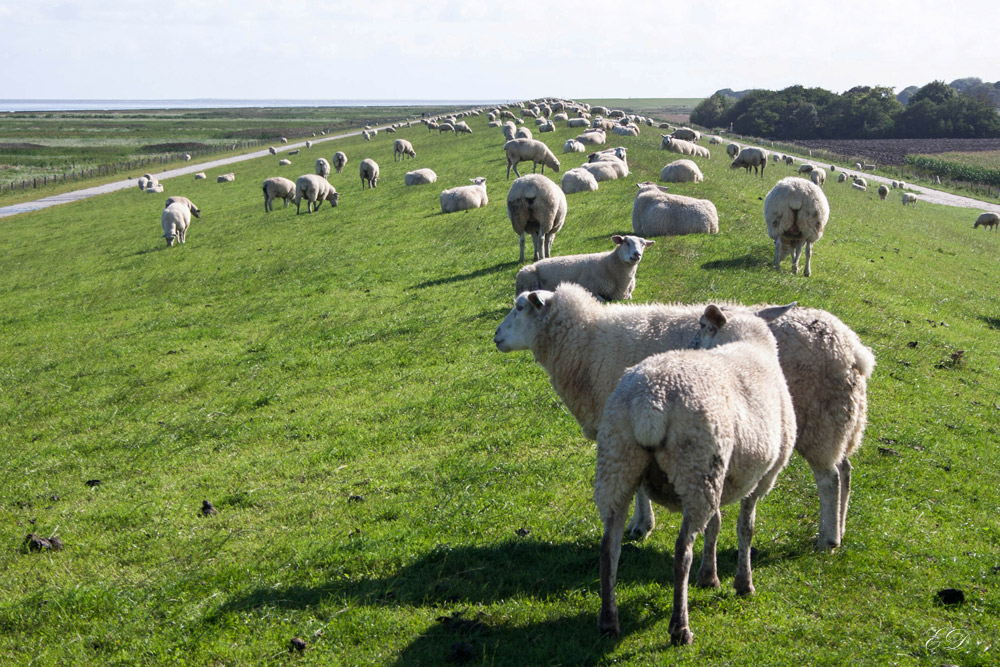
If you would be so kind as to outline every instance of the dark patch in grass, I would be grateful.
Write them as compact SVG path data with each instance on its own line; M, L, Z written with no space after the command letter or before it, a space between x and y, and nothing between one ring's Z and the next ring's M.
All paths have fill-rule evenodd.
M986 324L987 324L990 329L1000 330L1000 318L988 317L984 316L980 316L979 319Z
M732 258L707 262L702 265L702 269L745 269L765 267L769 264L768 260L758 253Z
M0 142L0 150L26 150L44 148L48 146L31 143L17 142Z
M468 273L424 282L414 286L414 288L420 289L450 284L474 279L515 268L519 263L514 261L499 264Z

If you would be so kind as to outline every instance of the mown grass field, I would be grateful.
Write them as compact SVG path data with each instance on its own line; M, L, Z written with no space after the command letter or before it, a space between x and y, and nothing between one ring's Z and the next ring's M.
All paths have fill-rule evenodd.
M0 663L14 665L331 665L611 665L995 665L1000 627L1000 398L997 235L971 229L976 212L921 204L913 209L827 181L832 215L808 279L770 268L774 248L763 230L762 199L787 166L770 165L763 179L730 170L721 147L701 163L704 183L671 185L671 191L713 199L721 216L719 235L656 239L640 265L634 301L790 302L830 310L857 331L879 360L869 387L869 423L864 445L854 458L854 489L844 545L832 554L813 551L819 508L812 474L797 454L758 509L753 599L734 595L736 507L725 509L719 548L722 589L689 591L693 647L670 648L672 557L679 517L658 509L654 535L624 548L618 582L621 640L598 638L598 547L602 529L590 496L596 454L528 352L500 354L491 337L512 303L518 244L506 218L503 137L481 117L470 120L474 135L437 135L418 127L396 134L412 140L418 158L394 164L391 135L321 144L280 169L274 156L235 165L236 183L171 179L160 197L131 190L0 221L0 448ZM659 132L645 128L640 138L623 140L634 176L570 198L566 226L553 243L555 255L605 250L611 234L628 232L636 181L654 179L675 155L659 151ZM266 176L310 174L314 159L341 149L350 157L344 173L331 175L341 206L296 216L293 206L264 213L260 184ZM159 218L166 195L186 195L203 209L182 247L165 248ZM440 215L438 192L480 175L488 177L489 206L466 213ZM63 551L34 553L21 549L26 533L61 537ZM560 125L544 139L569 169L586 158L560 152L571 131ZM364 156L382 165L378 189L362 190L357 169ZM440 176L435 185L405 188L403 173L429 166ZM942 588L962 588L965 604L944 607L935 595ZM288 649L295 635L309 644L301 655ZM206 498L219 514L200 515Z

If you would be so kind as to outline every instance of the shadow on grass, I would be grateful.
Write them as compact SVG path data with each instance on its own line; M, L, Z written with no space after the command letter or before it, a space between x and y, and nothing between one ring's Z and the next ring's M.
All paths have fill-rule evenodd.
M766 257L762 257L759 253L754 253L732 258L707 262L702 265L702 269L741 269L764 268L770 265Z
M509 270L518 266L520 262L514 261L499 264L472 272L424 282L413 286L413 288L420 289L456 283L474 279L500 272Z
M985 316L980 316L979 319L987 325L991 329L996 330L1000 330L1000 318L989 317Z

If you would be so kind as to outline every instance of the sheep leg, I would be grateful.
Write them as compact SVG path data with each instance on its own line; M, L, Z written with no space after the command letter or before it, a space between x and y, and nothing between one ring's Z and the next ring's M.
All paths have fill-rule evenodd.
M297 198L295 204L296 202L297 215L301 214L300 213L300 207L301 199L299 198Z
M720 588L720 583L717 573L717 541L721 526L721 512L717 510L710 519L705 529L702 561L697 577L697 586L707 588Z
M804 247L805 253L805 264L803 276L808 277L811 275L811 242L806 242Z
M652 508L651 500L641 487L635 492L635 505L633 515L628 525L628 530L632 538L644 539L650 535L655 526L655 517Z
M802 250L802 244L796 244L792 250L792 273L797 275L799 268L799 261Z
M547 258L551 257L551 246L554 239L554 234L550 233L545 235L543 249L544 257Z
M734 587L738 595L753 595L755 591L752 581L751 560L751 546L755 522L755 511L757 499L756 491L741 501L741 508L738 520L738 562L734 582Z
M532 237L534 249L534 262L544 258L544 241L539 232L532 232Z
M775 270L780 270L781 250L781 242L780 237L775 239L775 251L774 266Z
M840 522L839 516L841 507L840 493L842 484L838 467L835 465L831 468L821 468L817 466L812 467L819 495L820 507L820 521L817 548L821 550L829 550L837 547L840 543L838 529Z
M520 235L520 263L524 263L525 235L523 231Z
M687 585L693 557L693 544L698 532L690 515L686 511L675 546L674 565L674 582L673 609L668 628L672 645L688 645L692 643L694 637L689 626Z
M838 465L840 476L840 508L838 528L838 539L842 540L846 530L846 518L850 496L851 476L852 467L846 455Z
M626 508L621 508L612 513L604 523L604 533L601 544L600 553L601 605L598 622L598 628L601 635L617 637L620 631L615 591L617 571L620 554L623 528Z

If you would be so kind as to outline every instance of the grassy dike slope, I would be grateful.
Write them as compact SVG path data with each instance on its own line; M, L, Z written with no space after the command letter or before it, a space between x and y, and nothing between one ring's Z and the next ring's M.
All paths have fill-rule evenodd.
M438 664L467 655L484 664L756 664L994 665L1000 631L1000 489L997 236L971 229L975 215L966 210L883 201L827 179L832 215L808 279L771 269L772 246L763 229L762 199L787 166L770 165L763 179L730 170L721 146L704 161L705 183L670 185L673 192L711 198L720 210L720 235L657 239L640 266L635 301L789 302L828 309L852 326L877 355L864 447L855 457L854 491L844 546L832 555L812 551L819 508L812 474L797 454L758 510L754 599L734 595L736 507L726 508L720 544L721 590L691 590L692 648L669 648L672 560L679 517L658 509L658 527L649 541L624 548L618 586L623 639L597 637L599 521L590 497L595 453L528 353L500 354L492 345L492 332L511 306L518 245L506 218L503 137L481 117L470 120L474 135L436 135L419 126L396 134L412 140L418 159L392 162L392 134L305 150L286 168L270 157L235 165L236 183L173 179L160 197L133 190L4 220L0 260L0 449L0 664ZM556 255L608 249L610 233L628 232L636 181L654 179L674 155L659 151L659 133L649 128L626 144L634 177L569 197L567 223L553 245ZM296 216L293 207L264 214L260 182L271 175L299 176L340 148L350 157L344 173L331 175L342 205ZM187 195L203 209L182 247L166 249L158 221L164 197ZM491 202L485 209L442 216L438 192L486 175ZM24 553L19 547L29 531L63 539L62 552ZM362 191L357 166L364 156L378 160L382 174L378 189ZM428 166L440 175L435 185L404 188L403 173ZM569 169L585 157L561 154L562 143L576 132L540 134ZM944 608L934 594L946 586L964 589L965 604ZM301 657L287 651L293 635L310 643ZM219 508L215 517L200 516L203 498Z

